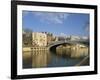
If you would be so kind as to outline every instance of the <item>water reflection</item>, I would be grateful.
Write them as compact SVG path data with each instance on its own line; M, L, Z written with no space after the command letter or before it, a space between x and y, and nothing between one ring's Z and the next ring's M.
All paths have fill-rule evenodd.
M37 68L42 67L46 67L50 60L50 55L48 51L44 50L40 51L34 51L32 54L32 67Z
M61 47L57 47L56 52L56 53L60 55L64 55L65 57L76 58L84 57L89 55L89 48L87 47L78 47L77 49L77 46L69 47L65 47L59 46Z
M23 68L36 68L51 67L59 67L70 66L74 66L82 61L85 57L89 55L88 47L81 48L79 47L80 48L72 47L57 47L56 52L56 53L51 52L47 50L34 50L30 52L23 52ZM85 63L89 64L89 60L86 62Z

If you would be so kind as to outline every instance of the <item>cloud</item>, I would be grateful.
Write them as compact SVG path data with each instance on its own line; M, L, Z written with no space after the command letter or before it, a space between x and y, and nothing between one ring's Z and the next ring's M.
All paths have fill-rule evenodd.
M47 12L49 13L45 12L33 12L33 16L34 15L37 17L39 17L40 21L49 23L58 24L63 24L65 19L67 19L70 14L66 13L57 13Z

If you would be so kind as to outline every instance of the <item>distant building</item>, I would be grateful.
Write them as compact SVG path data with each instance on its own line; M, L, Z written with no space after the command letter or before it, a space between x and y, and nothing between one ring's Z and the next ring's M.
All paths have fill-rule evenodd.
M47 37L46 33L40 32L33 32L32 35L32 42L33 46L47 46Z
M61 36L59 36L58 39L58 41L66 41L66 38Z
M70 40L73 40L71 41L76 40L80 40L80 37L78 36L70 36Z
M82 40L86 40L90 39L86 36L81 37Z
M71 36L67 35L69 36L66 36L66 41L67 41L71 40Z
M55 37L55 41L59 41L58 37Z
M46 33L47 37L47 45L49 45L53 40L53 34L51 33Z

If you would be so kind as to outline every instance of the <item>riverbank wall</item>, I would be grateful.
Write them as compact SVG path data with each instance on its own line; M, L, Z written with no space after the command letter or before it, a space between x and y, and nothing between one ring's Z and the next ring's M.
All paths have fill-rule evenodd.
M22 51L26 51L24 52L28 51L41 50L48 50L48 48L46 47L24 47L23 46Z

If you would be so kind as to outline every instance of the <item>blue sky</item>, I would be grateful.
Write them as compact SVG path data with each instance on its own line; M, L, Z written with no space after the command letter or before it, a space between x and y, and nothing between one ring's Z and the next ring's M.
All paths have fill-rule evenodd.
M25 30L26 28L30 29L35 32L49 32L54 34L55 35L62 35L60 34L67 35L75 35L82 36L86 36L90 33L87 31L86 30L86 24L89 23L89 14L75 13L65 13L59 12L61 13L57 12L58 13L54 12L43 12L27 11L23 11L22 14L22 25Z

